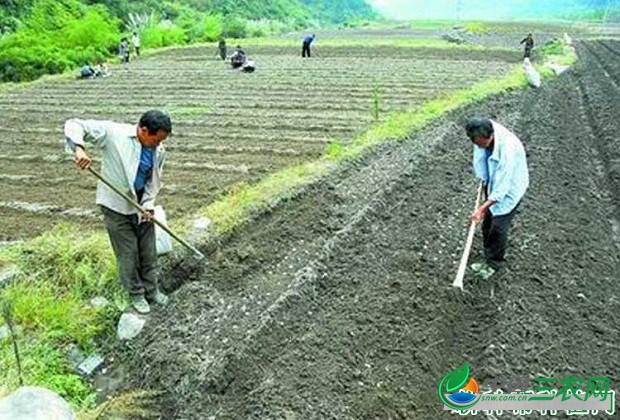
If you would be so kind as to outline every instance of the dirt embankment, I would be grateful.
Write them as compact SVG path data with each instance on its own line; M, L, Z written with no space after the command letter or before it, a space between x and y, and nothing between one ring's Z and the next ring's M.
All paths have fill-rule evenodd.
M409 142L382 147L365 159L350 164L290 202L265 215L210 255L204 273L179 263L177 272L167 273L171 282L181 283L191 276L196 278L173 293L170 307L152 316L143 335L120 354L129 385L164 391L156 408L167 418L397 419L448 418L437 397L437 383L447 373L467 361L480 384L500 383L516 378L609 376L615 388L620 380L619 300L617 282L620 277L618 211L619 67L610 49L620 51L620 44L595 42L579 46L584 65L538 89L510 93L445 117L415 135ZM525 140L532 182L510 239L509 270L485 282L466 276L464 294L450 288L465 236L476 187L471 170L471 145L461 130L466 116L487 114L511 128ZM477 237L472 260L478 259L481 245Z

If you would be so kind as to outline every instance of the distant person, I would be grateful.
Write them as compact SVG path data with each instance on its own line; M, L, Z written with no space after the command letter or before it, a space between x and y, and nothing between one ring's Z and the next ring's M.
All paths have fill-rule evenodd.
M472 268L487 277L503 267L508 235L513 219L529 185L529 178L525 151L522 143L518 137L500 124L489 119L480 119L476 118L468 121L466 125L466 133L474 144L473 166L476 175L481 181L485 189L486 201L473 212L471 217L474 222L478 223L482 222L484 253L486 261L486 266L482 264L472 264Z
M129 62L129 45L128 41L126 37L123 37L119 45L119 56L121 61L121 65Z
M534 42L533 38L532 33L530 33L519 43L525 46L524 49L524 58L530 58L531 54L531 52L534 46Z
M219 54L223 62L226 59L227 55L227 49L226 42L224 38L220 38L218 45Z
M311 57L311 48L310 48L312 43L315 39L316 38L315 34L311 34L304 37L302 41L302 58L306 57Z
M107 69L103 63L100 62L95 66L94 71L94 76L97 77L106 77L110 75L110 74Z
M246 56L244 51L243 51L239 45L238 45L235 50L231 57L231 64L234 69L242 67L246 60Z
M89 78L95 76L95 71L90 65L86 64L81 68L78 78L84 79Z
M141 42L140 37L137 32L133 32L133 36L132 39L134 50L136 54L137 57L141 56L140 55L140 46Z

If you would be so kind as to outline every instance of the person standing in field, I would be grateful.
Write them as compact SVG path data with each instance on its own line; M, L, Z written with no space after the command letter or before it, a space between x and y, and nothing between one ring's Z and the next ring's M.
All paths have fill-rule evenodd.
M129 62L129 46L128 41L126 37L123 37L119 45L119 55L121 63L122 64L124 64Z
M147 211L141 214L123 198L102 182L97 184L96 202L100 207L104 217L104 222L117 262L119 279L131 297L132 306L138 313L145 314L150 312L150 303L165 305L169 298L159 290L157 278L157 258L154 223L152 223L156 197L160 189L160 179L165 155L162 143L172 131L171 119L160 111L152 110L143 114L137 125L123 124L107 121L76 119L70 119L65 122L64 131L68 148L74 154L77 167L83 170L90 167L92 160L86 150L86 143L99 146L102 150L102 176L122 191L125 191Z
M484 251L486 262L486 267L472 265L473 271L483 271L492 274L504 266L505 262L505 254L509 231L513 219L529 185L529 177L525 151L522 143L517 136L500 124L489 119L481 119L475 118L468 121L465 128L467 135L474 144L473 163L475 174L481 181L485 189L486 201L474 211L471 216L473 221L482 224Z
M140 46L141 42L140 37L137 32L133 32L133 35L132 40L135 53L138 58L140 55Z
M218 44L218 48L220 57L221 57L222 61L226 60L227 54L227 48L225 39L223 37L219 40Z
M534 42L533 37L531 33L530 33L522 40L521 40L520 44L524 45L524 58L530 58L531 56L531 52L534 46Z
M309 57L311 57L311 48L310 48L312 43L315 39L316 38L315 34L311 34L311 35L304 36L302 40L302 58Z

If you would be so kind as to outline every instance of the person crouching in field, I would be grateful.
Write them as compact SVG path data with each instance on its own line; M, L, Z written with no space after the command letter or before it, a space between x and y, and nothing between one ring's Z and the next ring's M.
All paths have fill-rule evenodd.
M246 60L246 56L244 51L243 51L239 45L238 45L235 50L230 59L231 59L231 64L232 68L236 69L242 67Z
M466 133L474 144L473 163L475 174L482 182L485 188L486 201L475 210L472 215L472 220L478 223L482 222L483 239L486 267L480 264L472 265L474 271L487 273L491 275L504 266L507 241L512 221L529 185L529 178L525 150L519 138L502 125L489 119L481 119L475 118L468 121L466 125Z
M64 131L68 148L73 152L77 166L82 170L88 168L92 161L86 150L87 143L99 146L102 150L102 176L122 191L126 191L147 211L141 215L124 199L102 182L97 184L96 202L100 207L104 217L104 222L117 262L119 278L131 297L132 305L137 312L144 314L150 312L149 302L165 306L169 298L159 291L157 277L157 257L153 216L155 200L160 188L160 179L164 158L164 149L162 143L168 137L172 130L170 118L160 111L148 111L142 115L137 125L114 123L116 122L76 119L70 119L65 122Z

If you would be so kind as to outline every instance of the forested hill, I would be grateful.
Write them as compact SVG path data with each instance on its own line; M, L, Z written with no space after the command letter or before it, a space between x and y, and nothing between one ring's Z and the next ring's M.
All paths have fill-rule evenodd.
M230 38L254 37L303 30L314 30L333 25L355 26L379 17L364 0L133 0L0 0L0 82L16 82L34 79L44 74L63 72L90 63L113 60L121 38L137 32L141 35L143 49L200 42L214 42L221 37Z
M148 0L80 0L83 5L104 5L112 15L122 20L127 18L131 14L159 14L160 16L174 18L181 14L192 10L200 13L221 14L225 16L236 16L251 20L266 19L284 21L295 21L299 24L312 21L323 24L332 23L345 23L353 19L373 20L379 16L365 0L212 0L178 0L174 1ZM4 31L13 30L20 24L21 20L26 19L33 6L39 0L0 0L0 28ZM74 6L75 1L57 0L60 5Z

